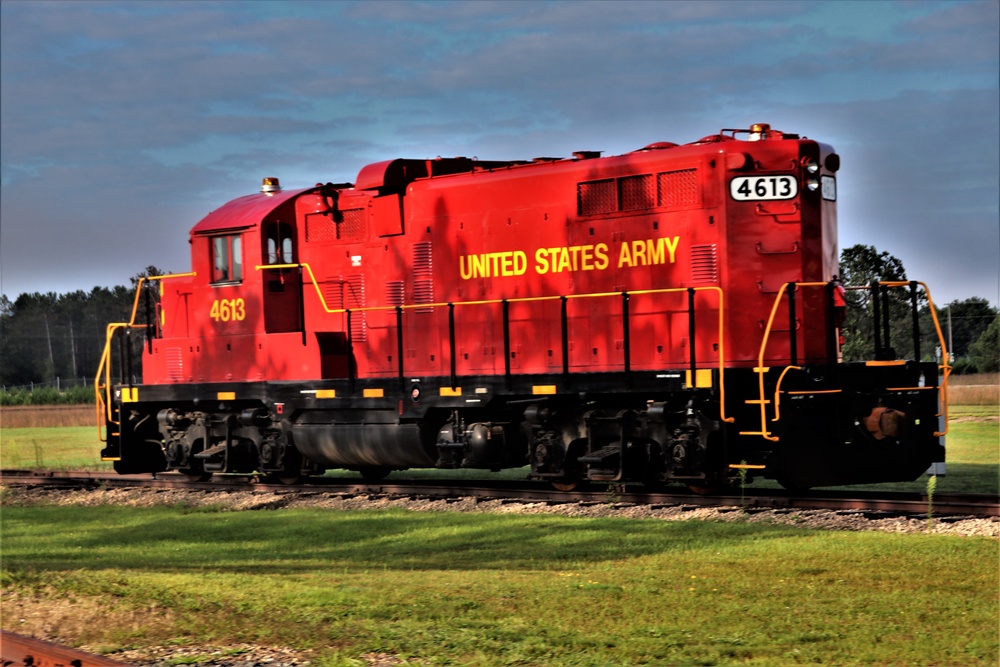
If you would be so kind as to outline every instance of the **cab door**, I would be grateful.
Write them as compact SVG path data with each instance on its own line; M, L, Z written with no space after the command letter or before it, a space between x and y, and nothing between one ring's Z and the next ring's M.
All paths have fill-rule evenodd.
M265 333L283 333L303 330L302 291L301 269L295 267L290 268L268 268L263 273L263 296ZM289 265L297 263L296 232L294 223L283 220L269 220L264 223L262 231L262 247L263 263L267 266Z

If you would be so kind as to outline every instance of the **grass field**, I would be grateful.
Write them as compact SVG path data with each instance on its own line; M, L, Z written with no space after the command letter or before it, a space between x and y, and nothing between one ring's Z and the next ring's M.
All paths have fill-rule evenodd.
M177 507L7 507L2 515L4 629L18 630L20 617L43 613L47 629L61 640L103 651L155 645L232 645L246 643L316 649L322 667L365 665L360 656L378 651L410 659L404 664L563 667L618 665L840 665L995 667L998 660L997 541L986 538L811 531L787 526L593 519L541 516L380 511L217 511Z

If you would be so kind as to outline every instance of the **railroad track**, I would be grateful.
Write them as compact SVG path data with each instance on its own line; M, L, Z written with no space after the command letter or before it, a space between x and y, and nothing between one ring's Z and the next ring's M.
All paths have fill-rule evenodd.
M127 664L53 643L28 637L14 633L0 630L0 665L35 667L127 667Z
M206 482L193 482L181 475L170 473L135 475L119 475L111 473L0 470L0 484L60 488L124 488L193 489L218 492L251 491L285 494L326 493L359 496L377 496L446 499L473 497L482 500L504 500L550 503L598 503L624 505L717 507L737 507L752 511L756 509L817 509L921 515L932 505L934 516L1000 517L1000 497L966 494L935 494L931 504L925 494L909 492L833 491L794 492L770 489L747 489L741 493L730 489L714 495L699 495L681 487L663 490L651 490L640 485L583 486L571 491L557 491L542 482L498 480L459 481L402 479L371 482L321 477L308 478L305 483L293 486L267 482L256 476L238 475L217 476Z

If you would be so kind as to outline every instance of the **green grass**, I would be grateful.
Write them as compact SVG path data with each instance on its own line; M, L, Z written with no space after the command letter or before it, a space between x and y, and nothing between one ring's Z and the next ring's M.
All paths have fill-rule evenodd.
M0 428L0 466L4 469L95 470L112 470L112 463L100 461L100 454L103 444L98 438L96 426L83 427L21 428Z
M227 512L179 507L7 507L3 509L3 587L20 608L45 609L65 640L110 648L173 644L233 644L241 642L318 649L326 666L356 664L365 652L384 652L413 658L423 665L597 666L602 665L879 665L996 666L998 658L998 542L985 538L811 531L794 527L736 523L638 521L515 515L316 510ZM3 614L3 628L17 630L17 613Z

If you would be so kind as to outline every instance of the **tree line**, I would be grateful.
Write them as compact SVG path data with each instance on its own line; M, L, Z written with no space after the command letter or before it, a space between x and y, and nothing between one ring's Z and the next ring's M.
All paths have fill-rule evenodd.
M845 361L872 359L875 353L875 305L872 290L864 288L878 281L908 281L903 263L886 251L880 252L872 246L859 244L843 250L840 257L841 281L847 288L845 295L847 303L846 317L842 329L843 341L842 352ZM943 305L935 303L935 310L955 373L995 372L1000 370L1000 313L985 298L973 297ZM911 293L908 288L891 288L886 290L889 318L889 344L897 358L914 358L914 349ZM917 298L920 359L943 361L937 333L926 294L918 288ZM884 302L880 302L880 320L883 315Z
M93 380L106 341L106 327L109 322L125 322L130 318L137 284L141 278L163 274L156 267L151 266L130 280L132 286L99 287L62 294L23 293L13 301L0 295L0 383L4 388L45 386L61 389ZM856 245L842 251L840 261L848 305L843 328L843 356L845 361L872 359L874 352L874 306L871 291L863 288L875 281L907 281L904 263L887 252L881 252L872 246ZM950 320L951 357L956 372L990 372L1000 370L1000 321L997 310L985 298L973 297L936 308L947 341ZM899 358L910 358L913 353L912 319L909 290L904 289L889 290L890 341ZM920 357L934 360L938 342L926 296L919 292ZM145 324L145 310L140 303L137 315L137 323ZM141 335L136 337L136 352L141 344ZM139 366L132 371L141 378Z
M106 341L106 328L109 322L127 322L131 316L135 295L135 288L141 278L163 274L156 267L151 266L130 280L132 286L95 287L89 292L80 290L64 294L48 293L23 293L12 301L5 295L0 296L0 384L5 390L45 388L61 391L93 381ZM136 320L145 324L145 311L140 305Z

